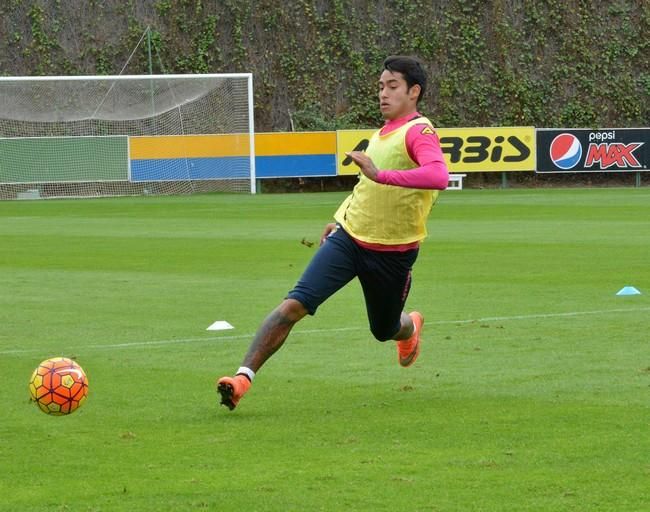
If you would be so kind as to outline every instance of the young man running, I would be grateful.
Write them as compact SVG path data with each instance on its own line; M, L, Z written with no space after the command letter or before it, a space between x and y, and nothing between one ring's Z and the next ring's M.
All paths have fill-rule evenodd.
M250 387L256 372L283 344L294 325L307 314L313 315L320 304L357 276L363 289L371 332L378 341L396 340L399 365L407 367L414 363L419 354L423 317L418 311L406 314L403 310L411 285L411 269L417 258L420 241L426 237L426 219L437 197L437 191L447 188L449 175L438 138L430 121L418 113L417 104L425 91L427 79L421 63L412 57L393 56L384 60L384 68L379 80L379 108L385 120L384 126L372 136L366 152L353 151L347 154L361 169L360 179L353 191L340 206L334 216L336 223L327 224L321 239L321 245L296 285L283 301L261 324L235 376L218 378L217 388L222 404L233 410Z

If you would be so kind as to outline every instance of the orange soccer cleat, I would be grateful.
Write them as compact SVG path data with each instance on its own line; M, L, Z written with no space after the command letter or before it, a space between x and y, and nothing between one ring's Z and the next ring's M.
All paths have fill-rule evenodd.
M239 401L251 386L251 382L246 376L239 374L234 377L222 377L217 382L217 391L221 397L221 404L226 406L231 410L235 409Z
M398 358L399 364L403 367L407 367L413 364L419 355L420 345L420 339L422 328L424 321L422 314L418 312L413 312L409 314L414 324L414 333L408 340L397 341Z

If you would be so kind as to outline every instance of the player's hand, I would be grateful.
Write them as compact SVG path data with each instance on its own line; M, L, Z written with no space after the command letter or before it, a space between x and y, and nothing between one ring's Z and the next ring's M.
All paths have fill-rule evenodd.
M377 180L378 170L374 164L371 159L366 153L359 151L352 151L344 153L349 156L360 169L363 174L369 179L376 182Z
M337 227L335 223L328 223L325 227L320 239L320 245L322 245L326 240L329 235L335 231L336 231Z

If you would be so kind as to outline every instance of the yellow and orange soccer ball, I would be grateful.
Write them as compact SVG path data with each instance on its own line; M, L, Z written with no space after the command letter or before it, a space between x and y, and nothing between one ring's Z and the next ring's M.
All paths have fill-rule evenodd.
M29 390L31 398L42 411L48 414L58 416L70 414L76 410L85 402L88 392L88 380L83 368L73 360L63 357L55 357L41 362L32 374L29 383Z

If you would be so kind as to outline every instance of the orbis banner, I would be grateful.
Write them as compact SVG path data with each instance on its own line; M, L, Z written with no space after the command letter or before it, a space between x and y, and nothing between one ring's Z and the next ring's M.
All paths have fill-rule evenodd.
M442 149L451 172L489 172L512 171L531 171L535 169L535 127L481 127L479 128L442 128L437 130L439 135Z
M377 129L367 129L365 130L339 130L336 132L337 144L337 173L340 175L355 175L359 173L359 167L344 153L352 151L366 151L370 138Z
M595 130L587 129L537 129L537 173L582 172L633 172L650 170L650 129L638 128L608 128Z
M487 172L510 171L533 171L535 167L535 127L482 127L480 128L436 128L444 156L451 172ZM377 130L337 130L337 170L339 175L358 174L359 168L344 153L353 150L366 150L371 135Z

